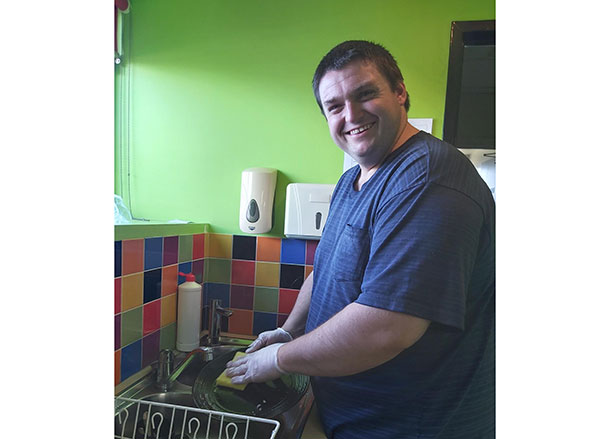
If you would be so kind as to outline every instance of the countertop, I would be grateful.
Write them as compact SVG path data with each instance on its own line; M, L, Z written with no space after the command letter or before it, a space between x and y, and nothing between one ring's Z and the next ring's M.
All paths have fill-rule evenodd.
M319 419L319 416L316 404L313 404L302 434L300 439L327 439L323 431L323 429Z

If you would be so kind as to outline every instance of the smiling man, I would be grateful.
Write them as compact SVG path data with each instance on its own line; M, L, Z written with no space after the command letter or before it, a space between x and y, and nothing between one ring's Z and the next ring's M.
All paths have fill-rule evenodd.
M408 121L409 98L401 72L391 54L382 46L364 41L347 41L333 48L321 61L312 80L315 95L334 142L359 163L342 175L333 194L329 216L316 252L313 273L305 280L294 308L282 328L260 334L241 359L228 363L228 375L234 383L264 382L286 373L309 374L326 435L330 438L493 438L495 433L495 207L491 192L468 159L452 146L414 128Z

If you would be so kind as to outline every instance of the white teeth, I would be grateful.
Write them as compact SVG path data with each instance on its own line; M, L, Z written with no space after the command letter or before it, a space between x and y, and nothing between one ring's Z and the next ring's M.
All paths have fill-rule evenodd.
M374 124L367 124L363 126L349 131L348 133L349 135L353 135L358 134L369 129Z

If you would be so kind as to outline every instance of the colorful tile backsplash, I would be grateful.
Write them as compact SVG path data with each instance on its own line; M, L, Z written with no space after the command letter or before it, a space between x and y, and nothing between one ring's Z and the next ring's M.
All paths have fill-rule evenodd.
M193 273L198 283L202 284L202 331L208 327L207 304L213 299L220 299L223 306L230 308L234 312L230 318L223 318L221 330L232 334L252 336L283 324L295 303L298 292L305 278L313 269L313 258L318 242L295 239L204 233L175 236L160 236L115 241L115 386L156 360L160 349L175 348L177 297L178 285L186 280L178 272Z

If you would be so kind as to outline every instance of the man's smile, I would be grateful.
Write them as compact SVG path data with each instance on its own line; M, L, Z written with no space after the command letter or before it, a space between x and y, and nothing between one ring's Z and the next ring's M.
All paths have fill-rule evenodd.
M370 123L359 127L345 132L346 135L356 135L366 131L371 128L374 124L375 123Z

